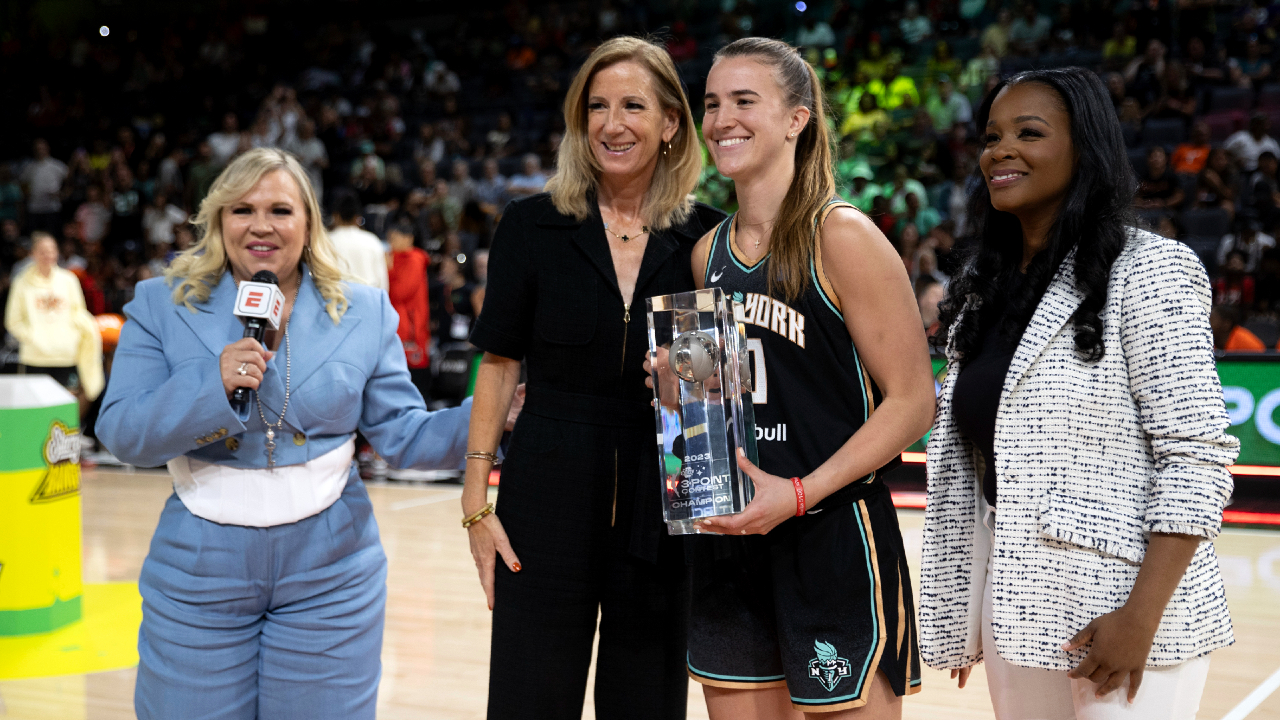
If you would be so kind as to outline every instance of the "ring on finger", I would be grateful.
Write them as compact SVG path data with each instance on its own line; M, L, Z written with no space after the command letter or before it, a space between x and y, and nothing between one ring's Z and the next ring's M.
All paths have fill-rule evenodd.
M247 362L242 362L236 372L239 376L244 376L248 374L247 369Z

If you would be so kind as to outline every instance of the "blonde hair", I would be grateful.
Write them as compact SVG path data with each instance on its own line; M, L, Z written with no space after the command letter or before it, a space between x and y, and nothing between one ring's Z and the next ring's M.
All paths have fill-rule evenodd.
M713 64L725 58L742 57L754 59L773 70L774 79L791 107L806 107L810 112L809 121L797 136L795 152L795 173L770 234L771 267L767 292L773 296L776 282L780 284L782 298L790 300L798 298L808 286L814 256L818 215L836 193L833 166L832 137L828 124L822 87L815 71L792 46L777 40L758 37L748 37L731 42L715 54Z
M272 148L258 148L246 152L235 159L216 178L192 223L200 239L190 248L180 253L165 271L166 282L173 287L173 301L194 311L194 303L204 303L229 267L222 236L221 211L250 192L265 175L278 170L286 172L296 182L306 210L310 242L304 250L302 259L309 267L313 281L325 302L325 310L336 325L349 306L342 285L342 274L337 254L325 229L319 204L306 172L291 154Z
M648 69L663 112L677 110L678 125L665 153L658 155L656 168L642 207L642 214L653 229L661 230L684 221L692 209L690 194L698 183L702 168L702 158L689 101L682 89L674 63L665 49L644 39L623 36L611 39L599 46L582 65L568 90L563 107L566 131L558 152L556 173L548 181L546 187L557 210L581 220L592 214L588 199L597 189L601 170L588 135L587 102L591 79L601 70L624 61L633 61Z

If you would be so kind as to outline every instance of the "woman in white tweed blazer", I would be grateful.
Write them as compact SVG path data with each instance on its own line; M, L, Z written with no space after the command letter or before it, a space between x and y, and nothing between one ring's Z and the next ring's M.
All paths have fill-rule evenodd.
M972 665L985 659L993 704L998 718L1195 718L1211 651L1234 642L1224 589L1212 543L1233 484L1227 466L1235 460L1239 442L1225 433L1228 421L1216 372L1208 316L1212 294L1197 256L1182 244L1131 228L1130 207L1135 181L1126 159L1121 131L1102 83L1088 70L1066 69L1018 74L993 90L975 118L984 138L980 166L985 182L969 201L978 241L943 304L950 368L941 390L936 424L928 445L928 489L920 601L921 655L933 667L952 669L962 687Z

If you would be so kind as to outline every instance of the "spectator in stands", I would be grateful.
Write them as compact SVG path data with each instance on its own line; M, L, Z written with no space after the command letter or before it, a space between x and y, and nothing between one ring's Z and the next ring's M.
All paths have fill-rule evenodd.
M162 192L157 192L152 201L145 209L142 216L143 234L149 244L159 246L171 246L174 240L174 227L179 224L187 222L188 214L180 208L170 203L167 195Z
M13 178L11 166L6 162L0 162L0 221L13 220L21 224L23 209L23 193L20 183Z
M836 42L836 35L829 23L817 16L816 12L806 12L803 17L801 25L796 34L796 45L801 48L809 48L820 49L832 47ZM682 61L673 54L673 60ZM684 25L680 21L679 25Z
M905 7L904 15L899 21L898 29L905 43L909 46L915 46L921 43L933 33L933 28L928 18L921 14L918 2L914 0L908 0Z
M1239 168L1239 169L1250 174L1256 170L1258 157L1264 151L1269 151L1280 157L1280 146L1275 139L1269 136L1270 122L1269 116L1262 112L1256 112L1251 115L1247 130L1240 130L1230 136L1223 145Z
M1009 25L1009 41L1014 50L1020 54L1030 56L1038 54L1047 40L1053 23L1049 17L1040 13L1037 3L1033 0L1028 0L1023 3L1021 14Z
M452 177L448 184L450 197L461 207L472 201L475 195L476 183L470 176L470 164L464 159L459 158L454 160L451 167Z
M931 207L922 203L921 196L909 191L904 194L905 207L895 227L896 232L900 237L908 224L914 225L918 235L928 234L940 221L940 217L938 211Z
M317 199L323 203L324 193L323 173L329 166L329 158L327 149L324 143L316 134L316 124L311 120L302 116L297 125L297 134L285 142L284 149L296 156L308 175L317 194Z
M221 170L221 166L215 161L211 144L207 141L203 141L198 144L195 158L190 165L186 187L187 195L187 208L198 208Z
M875 95L869 92L863 92L859 98L857 110L847 114L840 126L841 137L850 136L856 139L865 132L870 131L877 122L890 123L890 117L883 109L879 108Z
M1107 65L1112 68L1124 67L1136 53L1136 38L1128 32L1128 26L1125 21L1121 20L1114 23L1111 37L1103 43L1102 53Z
M1246 273L1246 251L1232 249L1219 264L1219 272L1213 283L1214 302L1218 305L1240 309L1242 316L1253 305L1255 298L1255 281L1251 274Z
M514 125L511 115L507 112L500 112L497 118L495 126L485 134L485 151L489 157L503 158L518 152L520 143L516 141Z
M241 140L237 115L233 112L226 112L223 117L221 129L208 137L207 141L212 152L211 158L214 165L220 168L225 167L240 150Z
M1135 97L1125 97L1120 106L1118 116L1126 146L1131 147L1137 147L1140 143L1143 116L1140 104Z
M439 213L444 220L449 231L457 231L463 207L452 195L449 183L443 179L437 179L434 186L428 196L427 203L427 212Z
M113 212L108 243L115 252L128 247L131 242L134 250L142 249L139 243L143 240L142 225L142 213L145 201L142 193L128 165L121 163L115 168L112 194L110 200Z
M926 64L925 82L927 86L938 82L942 76L958 79L963 70L961 62L953 56L950 43L944 40L939 40L934 45L933 51Z
M1262 84L1271 78L1272 73L1271 63L1263 56L1260 42L1256 35L1251 35L1246 43L1244 57L1238 60L1241 72L1250 79L1255 89L1260 88Z
M1145 209L1176 209L1183 203L1185 196L1178 179L1169 165L1167 153L1163 147L1158 145L1150 148L1147 153L1147 172L1139 178L1140 184L1134 200L1135 207Z
M489 158L483 162L483 177L475 183L473 197L487 217L494 219L501 213L510 197L507 188L508 180L499 173L499 165L496 159Z
M1198 36L1193 36L1187 42L1186 47L1187 51L1184 60L1192 89L1196 90L1217 85L1223 82L1226 78L1226 74L1221 64L1217 59L1206 52L1204 40ZM1195 2L1209 2L1209 0L1189 0Z
M1280 205L1280 185L1277 181L1277 159L1275 154L1269 151L1264 151L1258 156L1258 170L1250 176L1245 197L1245 207L1260 223L1263 228L1272 229L1280 218L1276 210Z
M997 58L1002 58L1009 52L1010 36L1013 19L1011 11L1006 7L1002 6L998 12L996 21L983 30L981 38L981 45L985 48L990 48Z
M972 108L967 98L961 94L954 92L950 77L944 74L938 77L936 89L929 91L923 108L930 114L934 127L940 132L948 132L956 122L968 124L972 121Z
M1165 63L1164 74L1159 96L1147 113L1148 117L1175 118L1189 123L1196 114L1198 103L1197 94L1190 88L1183 64L1175 59Z
M972 102L975 98L980 99L980 93L987 78L998 75L999 69L999 59L992 45L984 43L978 55L969 60L959 78L959 88Z
M1112 103L1113 109L1119 114L1121 106L1126 98L1127 91L1123 74L1116 72L1110 72L1105 75L1104 79L1108 90L1108 95Z
M414 246L415 227L406 218L388 228L389 254L388 258L389 298L399 317L397 334L403 346L412 382L421 394L425 403L430 404L431 371L429 366L431 340L427 274L430 259L424 251Z
M1182 234L1174 217L1168 214L1161 214L1153 225L1153 229L1157 234L1167 238L1176 240L1181 238Z
M57 231L61 225L62 195L63 182L67 179L69 172L67 166L59 160L50 156L49 143L43 138L37 138L33 144L33 160L23 169L20 180L27 196L27 227L29 231L42 230L51 234Z
M1210 129L1207 123L1201 120L1197 120L1192 125L1189 139L1176 147L1171 160L1171 165L1176 174L1196 175L1204 168L1212 147L1210 143Z
M1225 64L1227 76L1226 83L1227 86L1246 90L1253 90L1253 85L1252 80L1245 74L1238 58L1229 58Z
M1235 202L1238 171L1224 148L1213 148L1210 152L1204 167L1197 177L1196 192L1194 207L1199 208L1221 207L1233 218L1235 213Z
M1258 268L1262 255L1268 250L1276 247L1276 241L1274 237L1262 231L1263 227L1257 219L1249 216L1242 216L1236 223L1236 233L1223 235L1217 254L1218 265L1225 267L1230 254L1237 251L1243 255L1242 273L1254 273Z
M1162 80L1165 75L1166 59L1165 61L1166 47L1160 40L1153 38L1148 41L1143 55L1130 61L1123 73L1128 89L1127 95L1136 98L1144 111L1150 111L1162 92Z
M848 193L850 202L863 212L868 213L872 212L875 198L883 195L882 187L873 182L874 176L868 164L864 160L850 159L855 163L848 173L850 184Z
M75 211L74 220L80 224L80 233L82 240L86 243L94 245L101 243L108 233L113 213L104 202L102 189L101 185L93 184L86 189L86 198Z
M1215 349L1227 352L1265 352L1268 348L1255 334L1242 326L1241 322L1242 314L1239 307L1214 304L1210 316L1210 324L1213 335Z
M514 199L542 192L547 182L547 176L542 170L540 157L533 153L527 153L522 160L522 172L512 176L508 183L508 192Z
M444 139L438 135L436 124L429 121L420 123L418 137L414 140L412 152L413 160L418 163L428 162L433 166L444 159L446 151Z
M909 108L919 107L920 101L920 95L913 78L909 76L900 74L900 65L895 61L891 61L887 64L883 78L879 80L872 79L868 84L868 91L877 95L878 105L888 111L893 111L909 101Z
M889 201L890 210L896 215L901 216L907 209L906 195L910 193L915 194L917 198L927 198L928 194L923 184L911 176L906 166L901 164L894 167L892 183L885 190L885 194Z
M386 253L384 246L377 236L361 228L363 221L360 201L356 193L347 188L341 188L334 193L333 204L334 227L327 233L340 262L345 278L386 291L389 286Z
M79 279L71 272L58 267L59 252L56 240L48 233L38 231L32 234L32 264L13 279L5 309L5 328L19 343L19 374L48 374L60 384L89 401L96 399L104 386L100 338L92 316L88 313Z

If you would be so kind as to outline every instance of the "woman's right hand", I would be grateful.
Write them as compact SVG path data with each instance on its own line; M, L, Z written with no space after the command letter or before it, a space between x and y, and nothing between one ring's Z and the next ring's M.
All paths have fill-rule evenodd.
M658 348L656 352L649 355L643 363L643 368L647 375L644 383L652 390L654 373L661 380L661 386L659 396L664 407L675 408L679 407L679 391L678 378L671 370L669 366L669 349L664 346ZM657 373L652 372L656 365Z
M950 674L951 679L958 679L958 688L963 689L966 685L972 670L972 666L958 669L951 669Z
M496 556L500 554L504 562L513 573L519 573L522 568L502 525L496 514L492 513L468 528L470 548L486 598L489 609L492 611L495 603L495 574Z
M234 391L241 386L255 391L259 386L265 373L267 361L274 357L274 353L267 350L257 341L252 338L244 338L225 346L220 356L220 372L224 389L229 400ZM240 374L239 369L244 366L245 374Z

